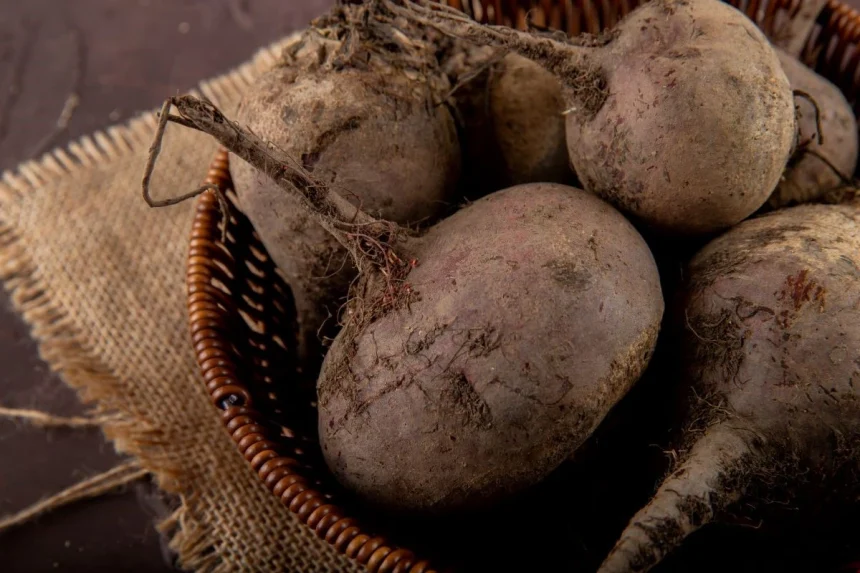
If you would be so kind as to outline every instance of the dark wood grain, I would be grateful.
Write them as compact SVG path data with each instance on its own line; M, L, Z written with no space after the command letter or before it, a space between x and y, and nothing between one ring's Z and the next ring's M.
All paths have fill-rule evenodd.
M0 169L11 168L35 154L130 117L134 112L159 106L164 97L192 88L198 81L226 71L247 59L260 47L308 23L333 2L327 0L87 0L0 0ZM171 571L170 559L152 525L169 510L169 500L160 499L150 486L141 483L125 493L73 506L0 536L0 571ZM110 468L118 459L97 431L40 430L1 421L0 432L0 513L12 512L96 472ZM66 415L80 411L74 394L42 364L25 325L10 309L5 293L0 296L0 404L11 407L34 407ZM75 91L81 100L65 131L57 132L56 124L68 96Z

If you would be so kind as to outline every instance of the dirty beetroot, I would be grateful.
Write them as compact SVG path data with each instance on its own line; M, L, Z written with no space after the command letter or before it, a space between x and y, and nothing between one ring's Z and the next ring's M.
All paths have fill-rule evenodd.
M654 348L664 307L656 267L647 245L630 224L608 204L580 190L556 184L528 184L491 194L436 225L407 248L419 264L404 278L416 293L351 334L349 327L339 335L326 358L318 384L320 441L328 464L337 477L351 489L384 506L399 509L437 511L487 503L539 481L584 442L607 413L640 376Z
M854 205L803 205L746 221L706 246L689 264L686 293L674 319L683 333L684 391L688 392L686 431L677 448L686 455L658 489L653 499L633 517L598 573L646 572L694 531L730 512L735 515L767 505L768 500L791 500L802 493L851 496L860 491L860 370L860 209Z
M791 89L777 57L762 32L739 11L719 0L658 0L645 3L625 17L612 31L600 37L582 36L568 39L478 24L456 10L421 0L381 0L405 18L431 25L475 43L508 48L540 64L557 76L565 89L568 153L573 167L584 188L608 200L624 212L663 233L695 235L722 230L742 221L764 204L776 186L796 141L795 114Z
M321 182L336 188L350 203L372 215L404 225L418 225L434 221L453 201L461 164L461 154L454 121L447 107L439 104L451 87L436 58L436 43L417 29L409 37L394 35L390 26L365 17L364 6L343 6L318 19L295 43L287 47L277 65L254 83L241 101L236 120L260 137L278 147ZM311 372L317 369L324 350L321 341L337 332L337 315L357 272L346 248L320 225L314 215L302 209L298 200L259 170L241 159L234 159L231 170L240 205L253 224L267 250L290 285L297 304L299 355L304 367Z

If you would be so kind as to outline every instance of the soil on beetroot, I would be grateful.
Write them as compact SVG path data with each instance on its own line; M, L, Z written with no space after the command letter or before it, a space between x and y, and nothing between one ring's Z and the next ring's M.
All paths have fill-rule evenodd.
M492 510L440 520L383 514L361 504L326 475L320 484L325 491L337 491L339 503L360 519L367 531L385 534L393 544L405 546L430 559L441 570L448 568L454 572L506 571L594 571L612 547L629 518L642 507L675 459L675 453L663 449L681 428L667 427L667 420L679 419L680 404L673 400L670 383L677 375L676 334L665 325L651 365L639 385L619 404L575 457L535 488ZM754 521L746 520L730 525L710 525L696 533L653 571L660 573L700 572L705 573L810 573L847 573L841 566L860 559L860 505L852 509L814 500L815 511L798 511L794 505L776 504L763 509ZM682 263L702 245L691 242L665 241L658 250L657 260L668 302L677 299L672 295L682 279ZM295 411L288 416L301 427L293 428L303 435L314 436L315 420L296 417ZM307 451L306 461L323 466L319 451ZM303 441L304 450L316 450L317 441ZM294 393L287 402L307 399ZM652 246L661 239L650 236Z
M437 567L457 572L500 571L596 571L632 515L645 504L678 455L660 446L670 443L682 428L667 427L667 420L677 420L684 406L672 394L670 381L677 376L677 335L666 323L649 369L634 390L616 406L595 434L575 456L540 485L492 510L438 519L385 515L343 494L368 528L387 534L394 543L405 545L434 562ZM860 506L851 509L818 499L811 502L816 511L798 511L794 505L772 505L762 509L756 520L707 526L687 540L683 546L652 571L659 573L682 573L692 571L704 573L776 573L843 572L842 566L860 558ZM681 278L682 264L700 245L674 243L661 250L657 260L669 302Z
M614 544L627 521L649 498L656 484L673 462L673 452L665 452L658 444L668 444L678 428L665 428L665 420L677 419L674 409L679 407L666 390L676 362L671 343L663 339L643 380L615 409L577 455L537 487L489 511L432 520L417 517L384 515L353 500L355 512L370 529L386 533L394 543L402 544L431 559L437 567L457 572L501 571L595 571ZM839 572L841 567L860 557L860 508L850 509L822 505L815 512L801 512L791 505L765 508L757 521L740 521L732 525L711 525L697 533L653 571L657 573L683 573L693 571L704 573L780 573Z
M331 475L322 476L321 488L338 493L338 502L359 518L369 532L385 534L395 544L405 546L432 560L437 567L457 572L488 571L594 571L609 551L628 520L647 500L675 457L657 444L670 444L678 428L667 427L667 420L679 419L670 389L678 362L674 332L665 328L652 362L643 379L624 400L616 406L590 441L567 463L537 487L492 510L454 518L430 520L383 514L358 502L335 484ZM839 572L842 565L860 559L860 508L840 509L821 503L815 512L797 510L791 505L768 506L758 519L729 525L710 525L691 537L683 546L653 571L660 573L704 572L778 573ZM682 263L705 241L665 241L650 235L651 245L659 244L657 260L668 302L677 299L672 295L682 277ZM288 416L300 435L315 436L315 420L292 411ZM315 441L302 441L306 461L323 466ZM286 403L306 403L306 395L292 390Z

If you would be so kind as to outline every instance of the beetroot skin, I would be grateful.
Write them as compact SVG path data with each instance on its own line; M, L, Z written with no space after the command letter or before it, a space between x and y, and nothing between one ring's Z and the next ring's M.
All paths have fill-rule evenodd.
M685 373L690 392L686 438L675 448L687 455L664 481L651 502L636 515L601 568L600 573L646 572L694 531L730 510L736 516L769 499L791 500L803 493L857 495L860 470L860 303L860 210L855 206L810 205L791 208L745 222L706 246L690 263L687 295L675 320L683 330Z
M334 474L349 488L382 505L405 510L439 511L487 503L539 481L585 441L612 407L638 379L653 352L664 308L656 265L644 240L620 213L590 193L557 184L527 184L488 195L431 228L411 249L419 264L405 278L417 297L369 324L355 338L341 332L327 356L318 385L320 437L325 457Z

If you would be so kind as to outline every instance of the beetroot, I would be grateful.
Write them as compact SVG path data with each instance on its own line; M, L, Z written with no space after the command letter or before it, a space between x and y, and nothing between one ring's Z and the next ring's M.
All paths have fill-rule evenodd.
M686 420L686 436L676 448L685 454L677 468L663 481L651 502L632 518L599 573L646 572L689 535L729 511L736 515L768 499L790 499L803 492L858 491L860 434L860 213L856 206L809 205L785 209L741 224L706 246L690 263L685 297L674 320L683 331L684 376L690 396Z
M339 189L349 201L368 213L405 225L425 224L442 214L453 201L461 160L455 124L446 106L440 105L451 87L436 58L437 38L417 30L409 37L393 33L393 28L364 17L368 10L362 6L344 6L334 9L285 49L280 63L256 81L243 98L236 119L271 144L279 147L318 179ZM337 327L335 317L357 272L345 248L320 226L314 216L302 210L297 199L284 192L261 171L237 158L231 168L240 204L293 291L297 305L299 354L307 369L316 369L322 356L321 337L333 335Z
M326 358L318 384L320 438L329 467L345 485L382 505L400 509L440 511L461 506L483 504L537 482L558 465L588 437L612 407L639 378L654 349L663 309L659 279L653 258L642 238L616 210L587 192L556 184L527 184L491 194L436 225L405 247L419 263L404 279L416 294L361 327L359 332L340 334ZM353 302L364 313L367 297Z
M445 68L457 88L453 92L452 98L461 126L461 144L464 154L463 166L466 191L472 196L524 183L536 182L575 183L575 177L569 163L565 131L564 100L561 84L555 76L536 63L517 54L487 47L478 48L459 41L456 52L446 61Z
M575 171L587 190L597 193L626 212L660 230L673 233L706 233L727 228L743 220L763 205L776 186L793 148L796 133L792 93L776 54L761 31L741 12L719 0L653 0L632 11L610 34L600 38L581 37L568 40L478 24L457 11L425 0L380 0L400 15L480 44L507 47L539 63L558 76L566 90L568 151Z

